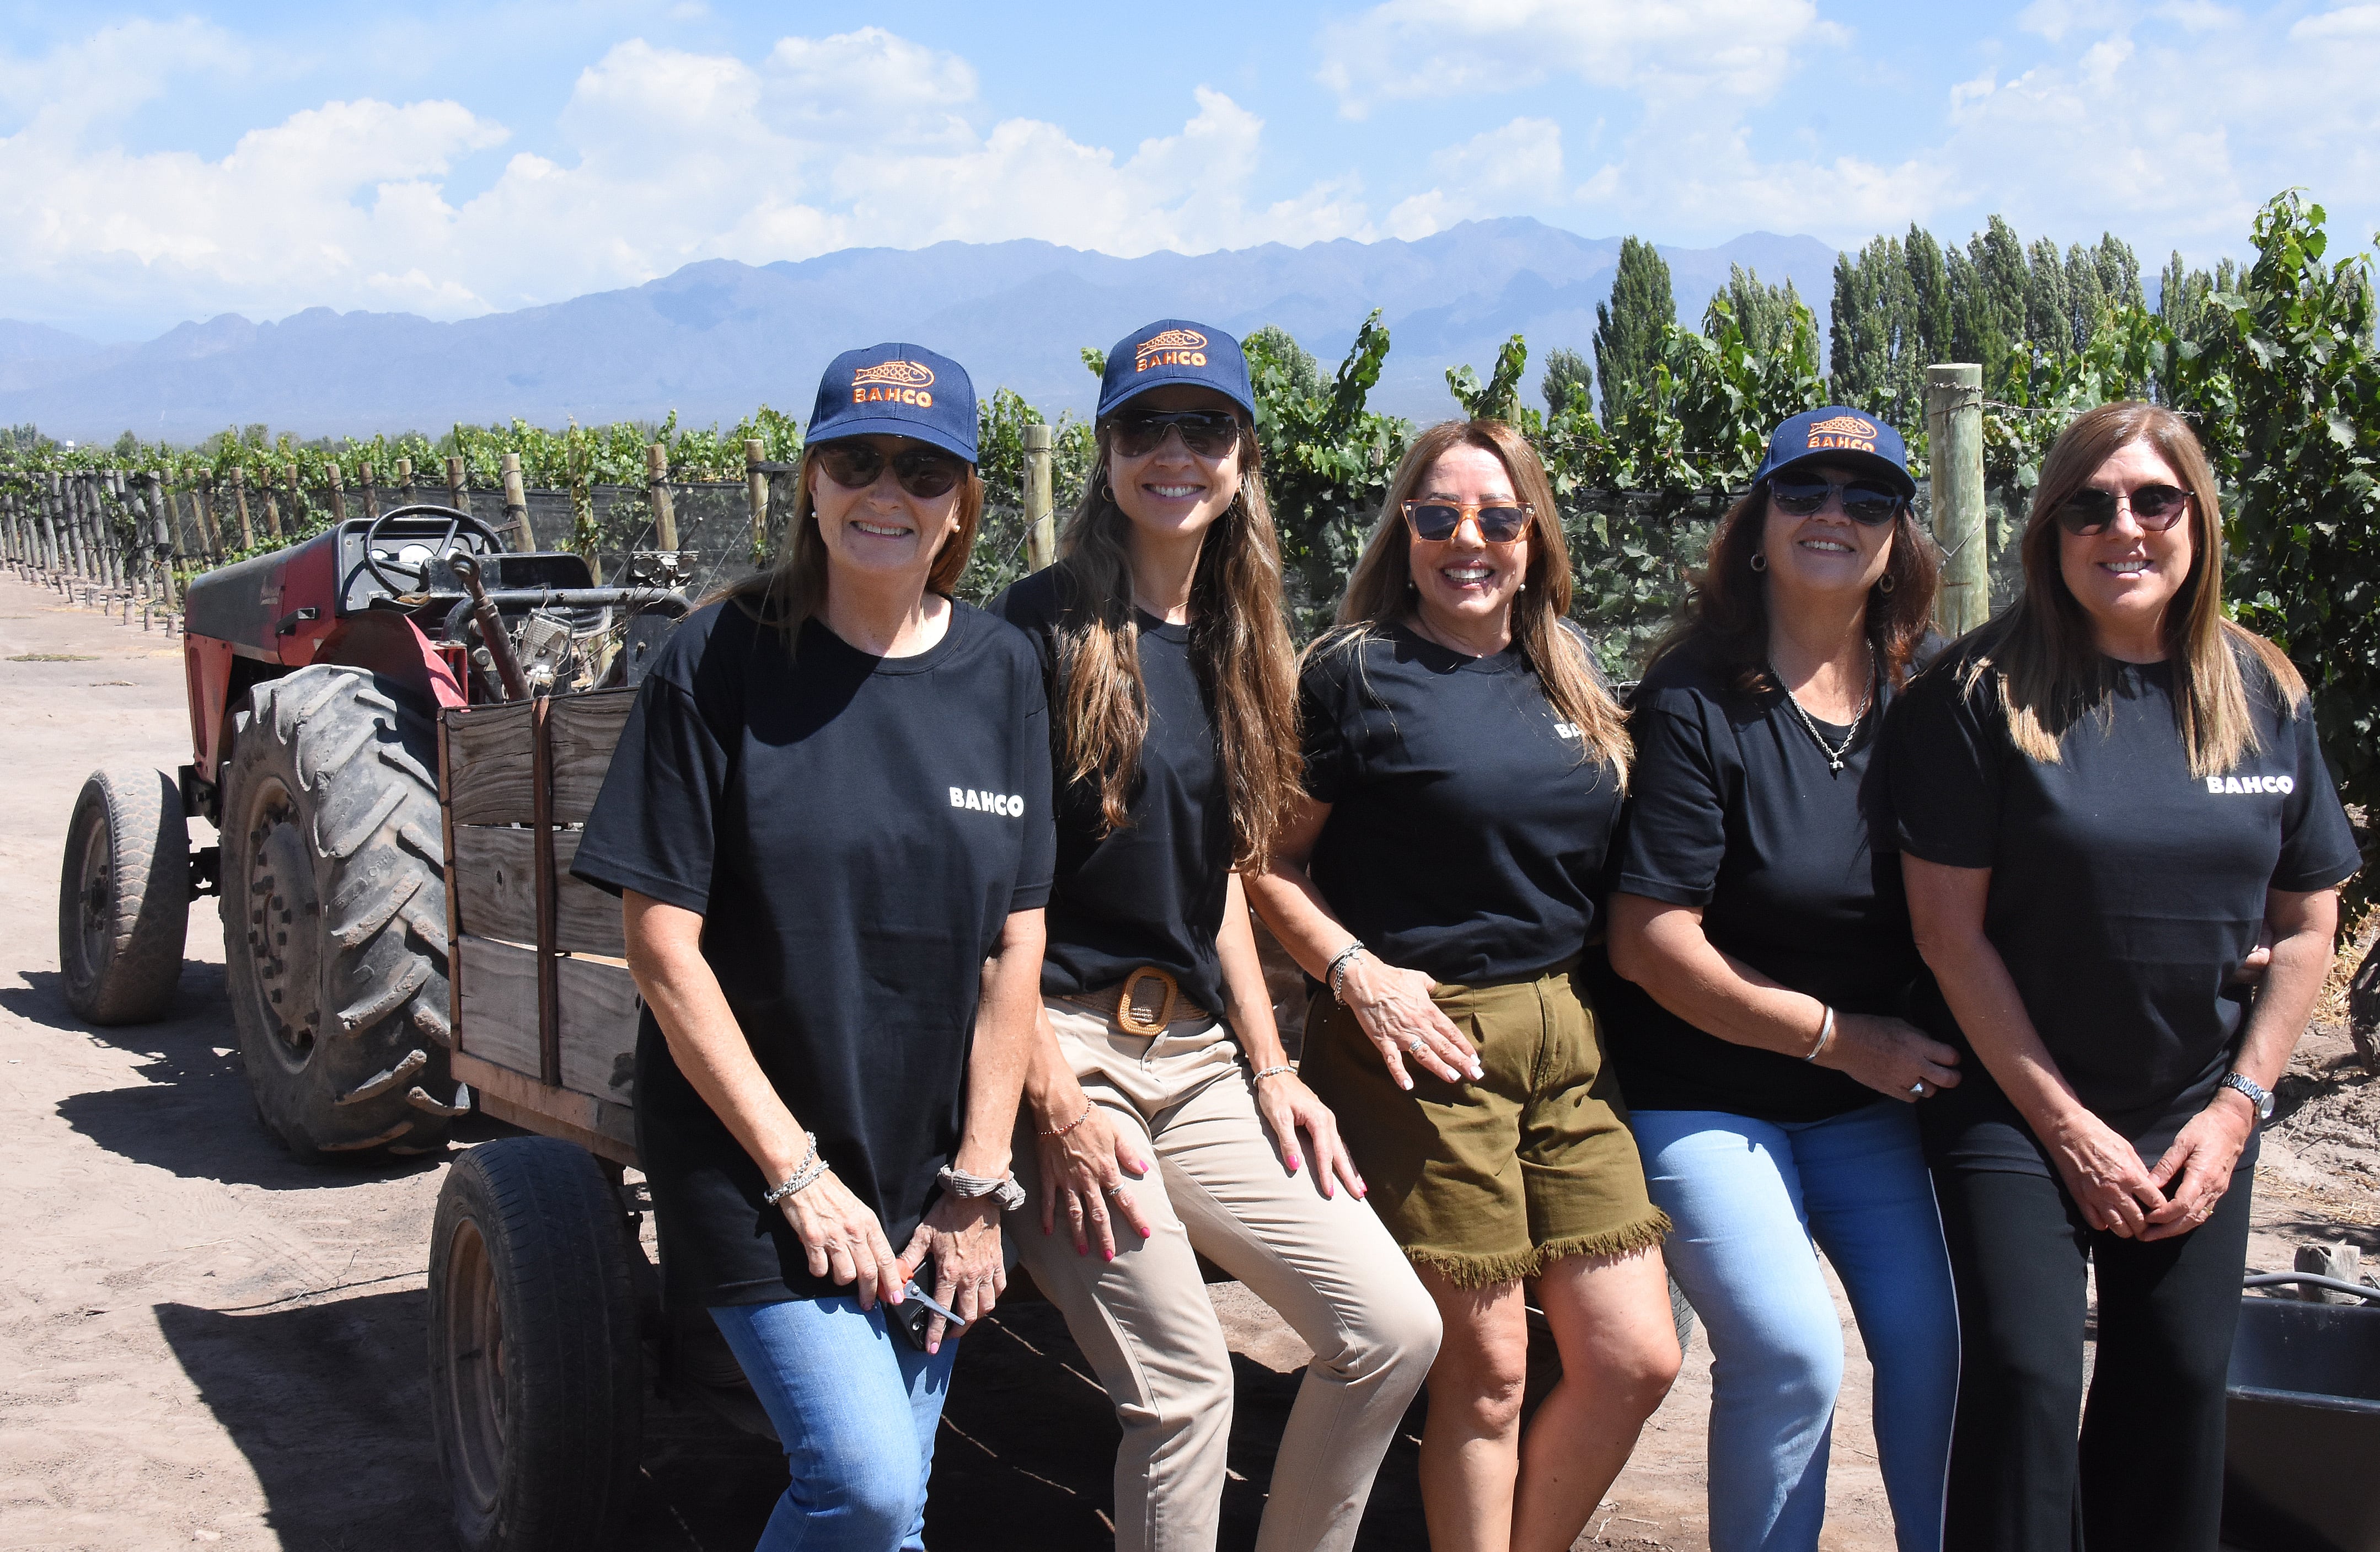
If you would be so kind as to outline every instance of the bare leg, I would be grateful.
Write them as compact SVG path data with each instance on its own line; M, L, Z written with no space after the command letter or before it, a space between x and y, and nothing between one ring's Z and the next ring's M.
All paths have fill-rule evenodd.
M1521 1288L1516 1280L1475 1290L1457 1287L1439 1272L1418 1265L1415 1270L1439 1307L1445 1334L1427 1381L1429 1403L1418 1470L1430 1543L1435 1552L1507 1552L1512 1535L1513 1491L1520 1465L1520 1414L1526 1375L1527 1325Z
M1539 1279L1539 1297L1560 1352L1564 1375L1536 1411L1521 1443L1510 1541L1511 1552L1561 1552L1571 1546L1632 1452L1644 1425L1669 1391L1682 1365L1660 1252L1651 1249L1615 1257L1564 1257L1548 1265Z

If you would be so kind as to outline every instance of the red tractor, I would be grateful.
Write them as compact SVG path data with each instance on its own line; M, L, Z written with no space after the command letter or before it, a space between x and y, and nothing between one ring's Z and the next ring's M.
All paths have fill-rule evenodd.
M103 768L84 785L70 823L60 895L60 962L68 1004L94 1024L134 1024L165 1016L178 981L189 901L219 894L233 1019L253 1098L264 1124L298 1156L433 1150L470 1099L450 1075L449 916L440 803L438 715L445 709L636 682L652 648L684 610L674 555L634 557L624 587L594 588L588 560L573 552L507 553L495 529L451 507L407 504L369 519L349 519L302 543L203 575L187 589L185 651L194 759L173 781L161 772ZM215 825L220 844L191 850L187 822L193 816Z

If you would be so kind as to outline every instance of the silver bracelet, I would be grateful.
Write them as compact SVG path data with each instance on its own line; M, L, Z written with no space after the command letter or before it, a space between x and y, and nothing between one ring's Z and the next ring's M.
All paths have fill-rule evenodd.
M1269 1066L1254 1073L1251 1078L1251 1083L1260 1082L1271 1076L1293 1073L1295 1069L1289 1063L1283 1062Z
M1347 967L1357 958L1366 953L1365 946L1357 940L1345 947L1329 963L1324 978L1328 984L1334 1000L1343 1002L1342 990L1343 979Z
M1836 1013L1831 1005L1824 1005L1824 1016L1820 1031L1815 1043L1803 1060L1806 1062L1814 1062L1827 1049L1834 1036L1836 1028Z
M1012 1175L996 1178L975 1176L960 1170L953 1166L946 1165L938 1170L937 1182L952 1194L963 1200L992 1196L997 1198L1003 1212L1013 1210L1024 1205L1026 1199L1026 1192Z
M792 1176L764 1193L764 1203L773 1206L786 1197L797 1194L810 1185L828 1171L828 1167L819 1155L818 1140L815 1133L805 1133L808 1145L808 1153Z

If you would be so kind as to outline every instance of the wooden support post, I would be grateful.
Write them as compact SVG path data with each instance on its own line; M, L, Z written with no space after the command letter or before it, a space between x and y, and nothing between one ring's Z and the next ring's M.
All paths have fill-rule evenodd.
M1937 607L1937 626L1953 639L1984 624L1989 613L1989 583L1985 523L1984 451L1982 430L1982 366L1975 364L1936 364L1926 368L1926 404L1933 530L1943 554L1941 588Z
M105 503L112 500L115 511L124 514L122 526L112 516L106 521L110 552L118 570L120 583L129 598L145 596L148 583L147 552L147 527L128 491L123 471L114 468L99 475L103 498L103 513L108 510ZM130 538L122 537L127 528Z
M656 442L648 448L649 491L653 517L656 547L663 551L675 552L679 547L677 527L674 509L674 497L668 484L668 450L664 443Z
M130 592L135 576L131 550L121 536L115 514L122 508L116 499L120 494L116 470L95 471L91 477L92 505L102 541L105 565L111 586Z
M238 519L242 550L252 550L256 547L252 522L247 496L244 467L235 464L231 471L234 502Z
M399 458L395 462L395 471L400 496L400 504L413 504L415 500L413 482L413 466L410 458Z
M373 467L368 462L359 461L358 467L358 482L361 491L366 521L376 521L380 514Z
M460 456L449 456L445 458L445 474L450 506L468 515L470 509L466 460Z
M69 571L76 576L88 577L89 574L85 539L79 498L79 476L65 476L60 493L60 507L63 528L67 540Z
M299 466L295 459L286 464L284 481L286 492L289 521L293 530L302 529L306 525L306 509L301 490Z
M341 466L334 460L326 465L329 491L329 503L334 525L344 524L346 518L344 477Z
M179 540L178 527L174 521L164 488L163 471L152 469L144 477L147 503L152 520L161 569L161 595L168 610L179 607L180 589L176 564L183 558L183 547Z
M212 479L203 479L192 490L192 499L200 515L200 527L211 564L220 564L225 553L222 527L218 519Z
M524 552L535 551L539 546L529 516L519 456L516 453L505 453L501 456L500 465L506 519L514 529L517 550Z
M549 1085L561 1082L557 945L556 862L552 806L552 770L549 719L551 697L540 695L531 702L533 855L539 1016L540 1078Z
M757 566L766 564L769 557L768 534L769 492L767 473L763 467L764 443L756 438L743 441L747 465L747 504L749 509L753 564Z
M1052 430L1047 424L1036 423L1024 427L1026 460L1025 515L1027 527L1028 567L1037 572L1051 564L1055 558L1055 529L1051 482Z

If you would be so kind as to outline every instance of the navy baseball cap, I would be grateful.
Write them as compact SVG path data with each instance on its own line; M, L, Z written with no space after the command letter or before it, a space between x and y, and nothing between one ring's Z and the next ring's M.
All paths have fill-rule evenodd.
M1772 434L1766 456L1753 479L1755 485L1796 464L1814 461L1828 462L1880 476L1906 498L1914 496L1916 485L1907 467L1907 455L1903 439L1888 423L1843 406L1828 406L1797 415L1781 423Z
M1226 333L1186 321L1168 319L1148 324L1119 340L1108 354L1096 418L1101 421L1145 391L1163 385L1188 383L1219 391L1245 409L1252 419L1256 413L1249 370L1239 343Z
M822 376L805 442L809 444L867 434L891 434L917 439L951 452L972 465L978 461L978 419L976 395L966 370L950 358L911 344L887 343L843 353L831 363Z

